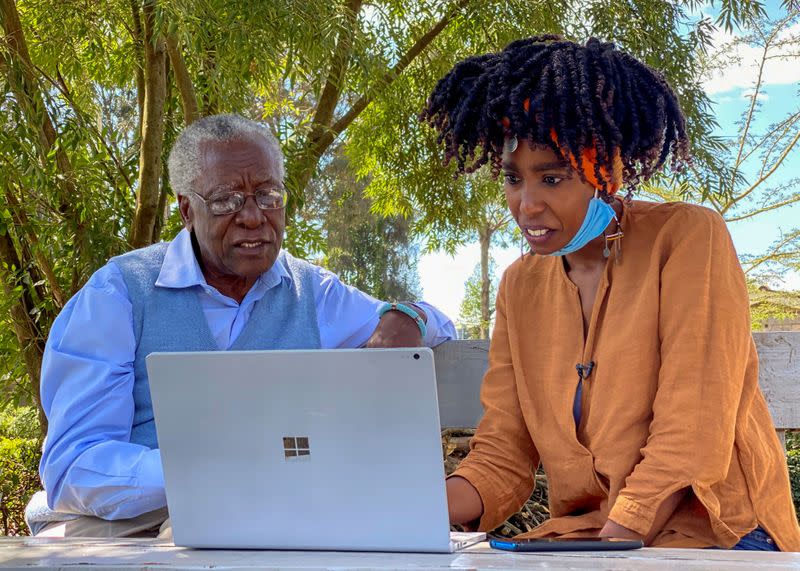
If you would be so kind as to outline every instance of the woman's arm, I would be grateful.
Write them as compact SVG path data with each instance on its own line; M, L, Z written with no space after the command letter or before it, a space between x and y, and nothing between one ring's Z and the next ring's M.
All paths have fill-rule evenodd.
M521 507L529 497L534 485L534 472L539 462L539 456L523 418L517 394L516 381L511 356L506 308L508 271L499 284L495 315L496 319L489 351L489 366L481 387L481 399L485 413L471 442L471 451L448 481L448 500L452 523L468 523L481 518L475 527L483 530L492 529Z
M609 514L609 521L650 539L661 530L686 491L691 488L701 502L705 496L710 498L709 488L725 478L732 458L736 417L742 395L752 344L749 319L749 306L745 280L725 223L716 213L705 208L689 207L677 213L665 226L653 250L655 255L662 251L659 332L661 340L661 363L649 437L642 451L643 458L628 478Z
M687 493L688 489L683 489L675 493L664 501L659 508L651 526L651 530L647 537L642 537L642 535L621 525L609 519L604 526L599 534L600 537L606 537L630 539L643 539L646 546L650 545L655 537L663 528Z

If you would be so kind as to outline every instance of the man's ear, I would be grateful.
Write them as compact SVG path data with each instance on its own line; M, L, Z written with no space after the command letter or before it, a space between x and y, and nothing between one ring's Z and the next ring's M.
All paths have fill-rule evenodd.
M184 195L178 195L178 204L180 213L185 227L188 231L192 231L193 227L193 212L191 206L191 202L188 196Z

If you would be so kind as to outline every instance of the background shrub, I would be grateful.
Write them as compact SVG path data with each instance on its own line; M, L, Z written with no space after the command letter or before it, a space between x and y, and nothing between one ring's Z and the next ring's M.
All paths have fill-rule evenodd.
M24 521L24 509L30 498L41 486L38 474L38 466L41 455L41 443L38 438L39 429L36 411L34 407L7 407L0 411L0 535L28 535L29 531Z
M789 432L787 436L788 465L792 491L792 496L799 522L800 520L800 432Z

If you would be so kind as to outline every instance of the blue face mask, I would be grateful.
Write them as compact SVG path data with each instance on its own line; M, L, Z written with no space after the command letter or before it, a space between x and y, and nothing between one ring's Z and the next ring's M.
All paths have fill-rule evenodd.
M612 206L596 196L589 200L590 201L584 221L576 234L564 247L557 251L550 254L552 256L562 256L566 254L574 252L584 247L587 243L601 235L610 222L615 218L615 212Z

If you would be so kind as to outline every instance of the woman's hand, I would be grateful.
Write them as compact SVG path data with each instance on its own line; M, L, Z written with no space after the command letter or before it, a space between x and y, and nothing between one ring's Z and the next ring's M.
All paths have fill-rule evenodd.
M641 535L629 529L622 526L611 520L607 520L607 522L599 533L599 537L606 537L637 540L644 539Z
M466 529L470 531L476 531L478 526L479 519L483 514L483 502L477 490L469 481L462 477L456 476L452 476L446 480L446 487L450 524L460 524Z
M599 534L600 537L614 537L626 539L643 539L646 546L650 545L672 515L689 491L688 487L678 491L666 498L657 510L651 529L646 538L635 532L609 519Z

